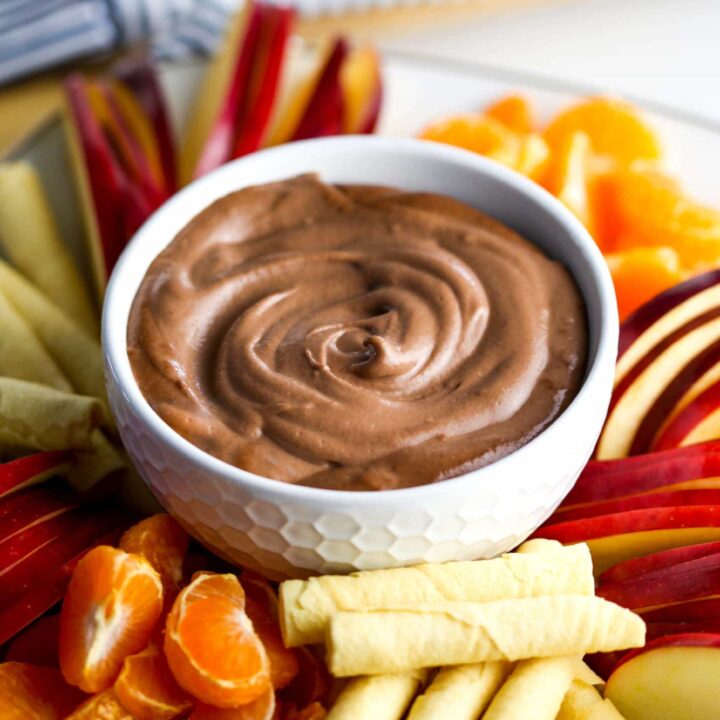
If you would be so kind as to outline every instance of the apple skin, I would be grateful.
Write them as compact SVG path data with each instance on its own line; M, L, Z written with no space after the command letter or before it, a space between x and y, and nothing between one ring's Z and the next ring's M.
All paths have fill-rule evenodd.
M17 491L35 484L41 483L53 476L63 474L70 466L74 457L72 453L60 450L41 452L11 461L0 465L0 499L12 492Z
M715 285L720 283L720 270L714 270L709 272L696 276L661 293L639 308L622 323L619 335L619 359L623 356L630 346L651 326L671 310L695 295Z
M601 575L597 580L601 583L610 583L633 579L646 574L651 573L693 560L709 556L720 555L720 541L681 547L626 561L611 568Z
M709 417L720 409L720 380L706 389L690 402L673 418L662 429L653 444L653 450L665 450L680 447L693 430Z
M549 524L594 517L602 515L614 515L622 512L639 510L648 508L705 505L720 505L720 489L700 489L698 490L681 490L665 492L650 493L632 496L565 509L560 509L551 517Z
M152 125L157 143L165 182L165 191L171 195L178 187L175 153L175 144L166 102L154 66L143 56L124 59L115 64L111 71L112 75L124 84L133 94L145 112Z
M646 622L687 622L716 624L720 623L720 598L710 598L675 604L645 612L641 615Z
M720 693L717 688L720 675L720 634L710 633L685 633L662 637L651 641L643 648L625 654L609 676L605 690L605 696L610 699L626 720L709 720L720 717Z
M563 503L565 507L613 499L650 492L666 486L693 480L720 477L720 440L651 453L650 454L612 460L596 460L589 462Z
M716 596L720 596L720 553L695 559L640 576L613 583L601 583L596 590L598 596L632 610L641 611L681 602Z
M314 90L302 116L290 140L297 140L341 134L343 127L343 95L340 80L340 73L342 65L348 54L348 45L344 38L337 38L334 43L320 75Z
M714 622L654 622L646 623L646 633L648 641L652 641L666 636L679 634L714 633L720 634L720 619Z

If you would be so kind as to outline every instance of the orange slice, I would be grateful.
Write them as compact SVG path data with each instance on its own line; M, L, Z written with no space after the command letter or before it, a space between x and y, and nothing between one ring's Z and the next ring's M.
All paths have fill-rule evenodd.
M191 709L192 701L178 685L167 664L164 654L159 646L152 644L144 650L126 658L119 676L114 685L115 694L121 703L132 715L137 720L170 720Z
M613 208L620 237L617 247L621 249L627 248L629 242L651 246L668 246L675 249L686 266L700 269L720 263L720 211L700 204L688 197L673 179L651 169L640 167L636 167L615 173L608 181L611 185Z
M181 686L203 703L220 707L234 707L251 702L266 692L271 685L270 664L266 651L245 611L245 599L242 587L234 574L197 574L190 584L180 592L166 621L165 652L170 668Z
M128 529L120 540L119 547L126 552L139 554L146 558L160 576L166 591L174 593L179 589L183 575L183 562L188 549L189 537L183 528L168 514L159 514L148 518Z
M553 153L560 151L574 133L583 132L589 137L592 149L595 154L608 157L620 164L627 165L639 159L648 160L658 160L662 153L659 139L652 129L647 125L633 106L620 100L605 98L591 98L573 106L556 116L546 129L544 135Z
M641 247L618 253L606 255L606 259L614 282L621 321L654 296L666 289L681 282L684 278L677 253L671 248L663 247L651 248Z
M111 687L126 657L145 647L162 612L163 592L159 575L143 557L107 546L98 546L86 554L77 565L70 582L61 612L59 646L60 667L67 681L87 692L96 693Z
M90 698L76 709L66 720L135 720L131 714L122 706L111 688L95 695Z
M526 97L520 95L512 94L499 99L488 107L485 111L485 115L501 123L506 127L516 133L521 134L526 134L531 132L534 124L531 105Z
M538 178L542 173L549 155L549 151L543 138L536 134L520 136L510 130L497 120L482 114L465 114L447 118L431 125L422 132L420 138L460 147L488 157L531 177Z
M196 705L188 720L273 720L276 709L275 693L273 689L269 688L257 699L247 704L234 708L220 708L200 703Z
M66 717L84 698L81 692L67 684L58 670L17 662L5 662L0 665L0 717L4 720L59 720Z

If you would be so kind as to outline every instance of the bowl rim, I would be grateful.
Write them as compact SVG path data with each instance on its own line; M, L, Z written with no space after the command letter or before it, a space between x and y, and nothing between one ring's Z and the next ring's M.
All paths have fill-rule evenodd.
M372 136L340 136L304 140L266 149L232 161L189 184L165 202L136 232L118 259L107 285L102 315L102 344L106 370L106 385L116 384L125 401L158 438L195 467L203 467L209 472L263 494L294 501L333 500L360 506L396 505L401 501L420 501L485 480L505 470L525 471L524 459L532 454L541 442L547 443L577 425L578 415L588 401L597 400L592 394L594 386L611 382L608 368L614 368L619 327L614 289L609 271L600 250L583 225L567 207L532 180L496 162L467 150L419 139ZM227 463L199 448L176 431L155 412L140 390L133 373L127 352L127 325L135 292L129 303L127 313L122 314L124 277L133 270L131 264L144 237L189 197L214 184L219 190L209 202L252 184L244 182L239 185L231 181L238 168L247 162L288 153L306 152L311 155L318 146L335 146L335 152L342 153L344 148L354 149L359 143L396 156L410 155L462 165L526 196L565 227L579 249L598 298L597 345L587 367L582 385L570 403L558 417L526 444L495 462L461 475L433 483L390 490L342 490L311 487L261 476ZM172 241L172 237L151 257L150 262ZM581 290L584 300L587 304L587 293Z

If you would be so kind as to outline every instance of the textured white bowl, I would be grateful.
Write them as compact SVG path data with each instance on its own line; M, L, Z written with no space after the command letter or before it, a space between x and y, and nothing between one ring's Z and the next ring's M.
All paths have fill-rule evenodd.
M122 438L140 473L160 501L195 537L228 559L276 578L429 562L490 557L513 548L542 523L571 488L596 443L609 403L617 348L618 322L612 284L603 258L585 229L563 205L530 181L493 162L463 150L421 141L358 136L305 141L267 150L233 162L187 187L164 205L141 228L118 261L107 290L102 329L109 396ZM326 182L369 183L447 194L487 212L520 232L570 269L582 291L587 308L590 335L588 368L582 389L566 410L551 426L524 447L492 465L434 485L384 492L345 492L310 488L269 480L231 466L199 450L164 423L144 399L134 379L127 354L126 333L130 307L143 276L153 259L195 215L216 199L242 187L294 176L306 172L318 172Z

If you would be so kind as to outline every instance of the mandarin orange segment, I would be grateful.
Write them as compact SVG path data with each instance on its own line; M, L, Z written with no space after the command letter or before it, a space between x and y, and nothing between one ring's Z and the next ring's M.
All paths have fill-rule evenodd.
M262 695L271 686L270 663L264 647L245 612L245 596L237 577L230 574L201 573L195 576L190 584L179 593L167 618L164 648L170 668L181 686L203 703L220 707L234 707L251 702Z
M122 706L112 689L110 689L94 695L77 708L66 720L135 720L131 714Z
M159 573L166 591L177 590L180 586L183 574L183 564L189 545L189 536L181 526L168 514L159 514L143 520L126 531L121 538L119 547L126 552L139 554L146 558L157 572Z
M606 260L612 276L617 298L619 312L621 321L654 296L666 289L681 282L684 278L677 253L671 248L659 247L657 248L636 248L618 253L606 255Z
M77 689L67 684L58 670L19 662L9 661L0 664L0 717L4 720L59 720L66 717L76 707L80 704L85 696Z
M478 113L453 116L434 123L426 128L419 136L424 139L460 147L484 155L492 153L498 155L515 155L518 140L515 134L498 121Z
M299 672L299 661L294 651L285 647L283 643L278 620L272 614L270 609L247 596L245 610L253 625L255 631L265 647L270 663L271 680L274 688L279 689L288 685Z
M575 132L583 132L589 137L592 149L595 154L608 157L620 164L627 165L639 159L648 160L657 160L663 155L659 139L633 106L623 101L607 98L591 98L565 110L555 117L547 127L544 134L552 152L559 152Z
M163 609L163 590L159 575L143 557L107 546L98 546L86 554L77 565L70 582L61 612L59 646L60 667L67 681L87 692L96 693L111 687L119 672L126 657L139 651L146 646Z
M274 690L270 688L254 701L235 708L221 708L201 703L196 704L188 720L271 720L275 717L276 703Z
M619 238L617 245L618 249L627 248L630 241L642 246L669 246L677 250L685 266L701 268L716 265L720 260L720 210L703 206L687 196L673 179L654 170L642 167L635 167L628 170L615 173L608 181L611 185L612 201Z
M193 707L190 698L178 685L168 666L162 649L158 645L152 644L144 650L125 659L122 669L114 685L114 692L121 703L132 715L137 720L172 720Z
M534 124L533 119L533 112L529 100L525 97L520 95L512 94L499 99L486 108L485 115L499 122L512 131L519 134L526 134L531 132Z

